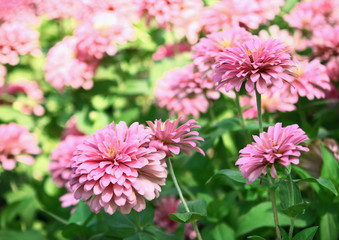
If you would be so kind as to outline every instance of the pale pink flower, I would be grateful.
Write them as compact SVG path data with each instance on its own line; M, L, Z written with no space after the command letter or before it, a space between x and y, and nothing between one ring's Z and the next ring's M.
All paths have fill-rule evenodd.
M197 146L201 146L199 141L204 141L204 138L197 136L200 134L196 131L191 131L195 128L199 128L200 127L196 121L192 119L183 124L179 127L180 117L176 120L166 120L164 123L160 120L155 120L155 122L147 121L148 126L149 126L153 133L153 137L150 143L150 146L162 151L165 151L167 156L171 157L175 154L182 152L190 156L192 155L192 151L195 151L205 155L202 149Z
M80 201L79 199L75 199L74 196L73 192L70 191L60 197L59 200L61 202L61 206L64 208L66 208L72 206L76 206L79 202ZM72 214L75 211L76 207L73 207L71 211Z
M325 66L321 64L319 60L315 59L310 62L306 61L300 62L297 65L297 67L294 72L299 77L295 77L292 81L289 81L290 84L285 83L283 88L287 91L292 92L297 92L299 96L303 97L307 97L309 100L325 98L327 91L331 89L330 84L330 80L327 74L327 70Z
M331 59L326 63L327 72L330 79L335 82L339 81L339 56L336 56L336 57L329 58Z
M37 141L34 135L27 130L27 128L16 124L17 123L10 123L8 124L0 124L0 165L6 170L12 170L16 165L17 161L25 163L30 165L34 163L34 158L30 154L40 154L40 149L37 144Z
M158 151L156 148L148 146L152 136L151 130L147 129L138 123L134 123L128 128L125 122L121 122L116 125L113 123L103 128L98 130L78 146L73 158L73 170L70 184L76 199L84 199L90 206L92 211L98 213L103 207L108 214L113 214L117 208L123 214L128 214L133 208L137 211L142 211L146 206L144 198L148 200L152 200L159 195L161 185L165 185L167 175L165 159L166 155L164 151Z
M77 47L80 52L84 53L99 59L103 58L104 54L106 53L111 56L115 55L117 51L117 44L120 44L135 40L135 33L134 28L129 21L125 18L111 11L107 11L103 12L98 12L92 16L89 20L82 23L75 31L75 35L77 39Z
M239 92L243 82L246 80L245 87L248 92L253 92L254 86L261 95L267 91L267 85L272 84L280 89L283 85L283 81L289 81L293 79L291 70L294 70L294 64L289 53L290 49L279 40L275 39L261 40L255 36L251 39L234 47L227 48L222 52L220 52L218 56L215 74L213 78L216 83L218 83L217 90L221 87L225 86L225 91L229 91L233 88Z
M168 233L172 233L176 231L180 224L177 222L172 221L169 217L168 214L177 212L177 208L181 202L181 200L177 199L173 196L169 197L163 197L158 201L154 202L155 207L154 214L154 223L155 223L160 227L164 228ZM185 236L187 236L191 239L192 239L196 238L196 234L192 224L186 224L185 227Z
M46 80L51 83L51 85L60 91L62 91L65 86L70 86L73 88L79 88L81 87L87 90L93 88L93 83L92 79L98 66L99 61L98 60L83 53L78 52L76 48L77 40L75 37L65 37L63 40L50 49L47 55L46 62L44 67L45 75Z
M6 64L15 65L19 63L19 55L24 55L29 54L33 56L37 56L41 54L39 43L39 33L32 29L21 23L3 23L0 27L0 64Z
M77 120L76 116L72 116L66 123L65 129L63 130L62 135L62 139L64 139L68 136L82 136L85 134L79 130L77 126Z
M66 184L70 179L72 169L71 162L72 158L77 146L82 143L88 137L82 136L74 136L70 135L60 142L57 146L52 152L50 156L52 160L49 165L49 170L52 174L53 180L57 185L58 187L62 187L66 186Z
M234 47L237 43L242 43L251 38L251 34L242 28L235 28L233 29L225 30L221 32L218 32L207 35L205 38L201 38L199 42L192 47L193 53L192 57L194 60L194 64L198 67L199 71L204 72L212 70L218 56L219 52L223 51L228 47Z
M1 0L0 3L0 22L17 22L21 24L36 24L39 20L36 13L36 7L35 0Z
M239 151L240 157L235 164L238 165L241 172L245 179L248 178L247 185L252 182L262 174L266 175L268 168L271 168L270 173L272 177L277 178L276 164L280 164L286 167L292 163L295 164L299 164L300 151L308 151L308 148L300 145L303 141L308 140L308 138L304 131L296 124L288 126L284 128L282 127L282 123L278 123L274 126L270 126L267 132L262 132L259 137L254 135L253 137L255 141Z
M190 51L191 47L190 45L184 42L181 42L179 43L164 45L159 46L156 52L152 55L153 60L161 60L165 58L172 57L176 54L185 52Z
M4 85L7 72L7 71L6 67L0 64L0 88Z
M78 17L80 10L82 10L83 5L82 1L76 0L35 0L39 13L40 14L46 14L47 18L50 19L58 19Z
M177 114L186 117L191 115L195 118L199 117L200 113L204 113L208 110L209 100L213 101L219 98L220 94L215 88L213 81L209 78L205 79L201 79L202 72L194 73L194 69L193 65L188 65L182 68L176 68L164 74L163 78L159 79L155 91L155 96L157 99L157 104L161 107L166 107L172 116Z
M339 55L339 37L338 39L339 31L339 25L337 25L333 27L329 25L327 25L320 28L316 28L313 33L312 39L312 43L314 50L314 54L318 56L323 60L327 60L333 56L335 56Z
M307 39L303 37L301 31L295 30L294 34L292 35L288 30L284 29L280 29L278 25L273 25L268 28L268 31L262 29L259 33L259 37L264 40L266 40L270 38L279 39L282 41L291 48L294 52L296 51L300 51L305 50L308 46L309 44Z

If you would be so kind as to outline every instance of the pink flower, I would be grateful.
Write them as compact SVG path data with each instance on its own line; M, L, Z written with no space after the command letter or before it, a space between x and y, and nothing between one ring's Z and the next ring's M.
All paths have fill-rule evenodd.
M52 152L50 156L52 160L49 165L49 169L52 175L54 181L58 187L62 187L66 186L66 184L70 179L72 169L71 162L73 154L75 151L77 146L82 143L88 137L82 136L72 136L70 135L60 142L56 148Z
M238 43L242 43L250 38L251 34L242 28L236 28L227 30L210 34L205 38L201 38L199 42L192 47L192 49L195 53L192 56L195 65L198 66L199 71L204 72L209 71L207 70L212 70L218 56L218 54L228 47L234 47Z
M83 6L82 1L66 0L34 0L37 2L37 6L40 14L46 14L48 19L60 19L73 17L77 17L79 13Z
M76 206L79 202L80 200L74 198L74 196L73 192L67 192L66 194L62 195L59 199L60 202L61 200L61 205L64 209L65 208L72 206ZM75 211L76 207L73 207L71 211L72 214Z
M338 57L333 57L328 61L326 65L328 76L329 76L331 80L336 82L339 81L339 57L337 56Z
M234 47L226 48L223 52L219 53L219 56L217 60L216 73L213 78L216 83L218 83L217 90L224 85L227 92L233 88L239 92L243 82L246 80L245 88L248 92L252 92L255 86L258 92L261 94L265 93L267 89L267 85L272 84L280 88L283 86L283 81L289 81L293 79L291 70L294 70L294 62L290 59L289 48L279 40L275 39L262 40L254 36L252 39L245 42Z
M171 44L167 45L161 45L153 55L152 58L157 61L157 60L161 60L165 58L172 57L176 54L176 50L179 53L190 51L191 47L190 45L184 42L180 42L180 43Z
M196 131L191 131L192 129L200 127L194 119L190 120L178 127L180 119L179 117L176 121L172 120L167 120L163 123L161 120L157 120L153 123L147 120L147 123L153 133L153 138L150 143L150 146L162 151L165 151L168 157L173 157L172 153L174 154L178 154L181 152L191 156L193 151L199 152L203 155L205 155L202 149L196 146L200 146L200 141L204 141L204 138L197 136L200 134Z
M82 136L85 134L79 130L77 126L77 123L76 116L73 116L67 121L66 126L66 127L62 133L62 139L64 139L68 136Z
M102 59L105 53L111 56L115 55L117 51L117 43L125 43L128 41L134 41L135 37L134 28L128 20L128 19L111 11L104 11L100 12L96 12L91 18L80 25L75 31L75 35L77 38L77 47L80 52L87 54L98 59Z
M181 202L181 200L179 200L172 196L173 197L162 197L159 201L155 202L154 221L158 226L163 228L167 231L165 232L171 233L175 232L179 225L179 223L173 221L169 218L168 214L177 212L177 208ZM192 239L196 238L196 234L192 225L190 224L186 224L185 227L185 236L187 236L191 239Z
M318 99L325 98L327 91L331 89L330 84L330 80L327 74L327 71L325 66L321 64L319 60L317 59L310 62L306 61L298 62L295 72L298 76L293 79L289 84L285 83L284 88L289 92L297 92L299 96L306 97L310 100L316 98Z
M237 160L236 165L239 165L239 169L244 177L244 178L248 178L247 184L249 184L259 177L262 172L265 176L267 173L267 169L271 168L270 172L272 177L277 178L276 168L276 164L280 164L286 167L292 163L295 164L299 164L300 151L308 151L308 148L300 145L303 141L308 140L308 138L304 131L296 124L283 128L281 123L278 123L274 126L270 126L267 132L260 133L260 137L256 136L252 137L256 140L239 151L241 157Z
M161 190L160 186L165 184L167 175L165 159L166 154L162 151L158 151L156 148L148 146L152 136L151 130L147 129L138 123L134 123L128 128L125 122L121 122L116 125L113 123L103 128L98 130L78 146L73 158L72 173L70 184L76 199L82 199L86 201L94 212L98 213L103 206L107 213L113 214L117 208L123 214L128 214L133 208L137 211L143 210L146 206L144 198L151 200L158 196Z
M6 64L15 65L19 63L19 55L23 55L30 54L30 55L37 56L41 54L39 43L39 33L32 29L21 23L3 23L0 27L0 64Z
M0 124L0 163L5 170L12 170L16 165L17 161L25 163L30 165L34 163L34 158L30 154L40 154L40 148L38 147L36 139L34 135L28 131L26 127L21 126L14 123L10 123L8 124Z
M7 70L5 66L1 65L0 66L0 88L4 85L7 72Z
M323 60L327 60L333 56L335 56L339 55L339 37L338 39L339 31L339 25L337 25L333 27L329 25L327 25L320 28L316 28L314 31L312 38L312 44L314 48L314 54L318 56Z
M6 87L0 87L0 93L6 93L12 95L19 95L22 93L27 96L23 98L19 98L13 102L9 101L5 101L0 103L5 104L9 104L13 105L13 107L26 114L34 114L37 116L42 116L45 111L41 104L44 102L44 98L43 93L36 82L23 80L19 82L7 84Z
M85 54L78 52L76 48L77 39L73 37L65 37L63 40L50 49L47 55L45 67L44 66L45 76L46 80L51 83L51 85L60 91L62 91L65 86L70 86L73 88L79 88L81 87L87 90L93 88L93 83L92 79L98 66L99 61L96 59Z
M158 80L155 95L157 99L157 104L161 107L166 107L170 114L174 115L178 114L184 117L191 115L195 118L199 117L200 113L204 113L207 111L209 103L208 101L217 99L220 97L220 93L216 91L212 79L208 78L203 80L201 79L202 73L200 72L194 73L194 69L193 65L188 65L182 68L177 68L165 73L164 77Z
M0 3L0 22L17 22L21 24L35 24L38 22L38 18L36 14L36 9L35 0L1 0Z

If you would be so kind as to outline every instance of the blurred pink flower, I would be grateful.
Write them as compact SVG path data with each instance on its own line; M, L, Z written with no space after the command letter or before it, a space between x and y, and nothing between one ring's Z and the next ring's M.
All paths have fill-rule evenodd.
M35 56L37 56L41 54L39 43L39 32L32 29L21 23L3 23L0 27L0 64L6 64L15 65L19 63L19 55L24 55L29 54Z
M85 134L79 130L77 126L77 123L76 116L72 116L66 123L66 126L63 132L62 133L62 139L64 139L68 136L82 136Z
M190 45L184 42L181 42L179 43L164 45L159 46L156 52L152 55L153 60L161 60L165 58L172 57L176 54L179 53L186 52L190 51L191 47Z
M155 91L155 96L157 99L157 104L161 107L166 107L172 116L177 114L185 118L191 114L195 119L199 117L200 113L204 113L208 110L209 100L215 100L220 97L220 93L215 90L215 86L211 78L203 79L201 77L202 73L198 72L194 74L194 69L193 65L188 65L182 68L176 68L164 74L163 78L159 79Z
M61 19L65 18L76 17L79 15L79 11L81 10L83 6L82 1L76 0L35 0L37 8L39 12L39 14L46 14L47 18L50 19Z
M53 180L57 185L59 187L65 187L67 182L69 182L71 174L72 169L71 162L73 155L74 151L75 151L77 146L82 143L88 137L82 136L74 136L70 135L60 142L57 146L52 152L50 156L52 160L49 165L49 170L52 174Z
M23 80L19 82L11 83L7 84L6 87L0 87L0 94L5 93L13 96L23 94L27 96L22 97L20 96L14 99L16 101L7 101L3 100L0 104L8 104L13 105L13 107L26 114L34 114L37 116L41 116L44 114L45 110L41 104L45 103L44 102L44 98L42 90L38 86L37 82L31 81L27 81Z
M267 85L272 84L280 89L283 85L283 81L290 81L293 79L291 70L294 70L294 63L291 59L289 48L279 40L275 39L262 40L255 36L251 39L234 47L230 47L219 53L216 65L216 71L213 79L218 84L217 89L225 86L225 91L229 91L233 88L239 92L243 82L246 80L245 87L248 92L252 92L255 86L260 94L266 93Z
M180 117L176 120L166 120L164 123L160 120L155 120L155 122L147 121L148 126L149 126L153 133L153 138L150 143L150 146L155 148L161 151L165 151L168 157L173 157L172 153L174 154L178 154L182 152L190 156L192 155L192 151L195 151L205 155L202 149L196 146L200 146L200 141L204 141L204 138L197 136L200 134L196 131L190 131L196 128L201 128L195 120L190 120L178 127L180 121Z
M83 144L78 145L77 150L73 156L72 175L70 183L76 199L84 199L90 206L92 211L98 213L103 207L108 214L113 214L117 208L123 214L128 214L133 208L137 211L142 211L146 206L144 198L151 200L158 196L161 190L160 186L165 184L167 175L165 159L166 155L164 152L148 146L152 135L151 131L138 123L134 123L128 128L125 122L121 122L116 125L112 123L102 129L96 130L96 133L91 135Z
M51 85L60 91L62 91L65 86L70 86L73 88L79 88L81 87L87 90L93 88L93 83L92 79L98 66L99 61L98 60L83 53L78 52L76 48L77 40L75 37L65 37L63 40L50 49L47 55L46 62L44 67L45 75L46 80L51 83Z
M312 43L314 50L314 54L319 57L323 60L327 60L333 56L335 56L339 55L339 25L337 25L333 27L329 25L328 25L321 27L314 30L312 38Z
M6 67L0 64L0 88L5 84L5 80L7 72L7 71Z
M177 199L173 196L171 197L163 197L158 201L154 202L155 207L154 216L154 222L160 227L165 228L166 232L171 233L175 232L179 225L179 223L173 221L169 218L168 214L177 212L177 208L181 202L181 200ZM196 234L194 229L192 225L190 224L186 224L185 227L185 236L187 236L191 239L192 239L196 238Z
M335 82L339 81L339 56L336 56L336 57L329 58L331 59L326 63L327 72L330 79Z
M298 77L296 77L291 81L289 81L290 84L284 83L284 89L289 92L297 92L299 96L306 97L310 100L323 98L325 98L326 92L331 89L330 84L330 80L327 74L327 71L325 66L321 64L319 60L315 59L310 62L306 61L301 62L297 63L297 68L294 70Z
M227 29L235 27L244 26L251 29L256 29L260 26L258 25L267 23L267 20L272 20L276 14L280 13L280 7L284 4L284 0L244 0L240 1L234 0L223 0L216 2L210 7L205 7L203 14L202 21L203 26L205 31L211 33L219 31L221 29Z
M40 154L40 149L37 144L37 141L34 135L27 130L27 128L16 124L17 123L10 123L8 124L0 124L0 165L6 170L12 170L16 165L17 161L25 163L30 165L34 163L34 158L30 154Z
M270 173L272 177L277 178L276 168L276 164L280 164L286 167L292 163L295 164L299 164L300 151L308 151L308 148L300 145L303 141L308 140L308 138L304 131L296 124L288 126L284 128L282 127L282 123L278 123L274 126L270 126L267 132L260 133L260 137L256 136L252 137L256 140L239 151L240 157L236 163L245 179L248 178L247 184L251 183L262 174L267 175L267 169L271 168Z
M27 24L29 25L38 23L39 19L36 13L36 7L35 0L1 0L0 3L0 22L16 22L22 24Z
M80 200L74 198L74 196L73 192L70 191L60 197L59 200L61 202L61 206L64 208L66 208L72 206L76 206L74 207L72 208L71 213L73 213L75 211L76 207L77 203L78 204Z
M126 18L111 11L105 11L101 12L96 12L89 20L82 23L78 27L75 31L75 35L77 39L77 47L80 52L87 54L98 59L102 59L105 53L111 56L115 55L117 51L117 43L121 44L126 42L135 40L135 34L133 25Z
M218 56L219 52L223 52L225 48L230 47L234 47L236 44L245 42L247 40L251 38L251 34L242 28L232 28L234 29L226 30L219 32L213 33L208 35L204 38L201 38L199 42L192 47L193 53L192 57L194 60L194 64L198 67L199 71L204 72L212 70Z

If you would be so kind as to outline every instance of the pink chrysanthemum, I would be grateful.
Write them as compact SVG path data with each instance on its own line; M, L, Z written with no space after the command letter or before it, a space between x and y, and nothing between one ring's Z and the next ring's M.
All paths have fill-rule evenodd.
M76 17L79 15L79 11L81 10L83 6L82 1L66 0L35 0L38 8L39 14L46 14L47 18L50 19L61 19L65 18Z
M220 93L216 91L212 79L208 78L201 80L202 73L200 72L194 73L194 69L193 65L188 65L182 68L176 68L166 73L163 78L158 80L155 95L157 99L157 104L161 107L166 107L172 116L177 114L186 117L191 115L195 118L199 117L200 113L204 113L208 110L209 100L215 100L220 97Z
M51 85L60 91L62 91L65 86L70 86L73 88L79 88L81 87L87 90L93 88L93 83L92 79L98 66L98 60L85 54L78 52L76 48L77 39L73 37L67 37L50 49L47 55L45 67L44 66L45 76L46 80L51 83Z
M0 124L0 165L6 170L12 170L16 165L17 161L25 163L30 165L34 163L34 158L30 154L40 154L40 148L38 147L36 139L34 135L28 131L26 127L21 126L14 123L8 124Z
M310 62L307 61L299 62L295 71L298 77L295 77L289 84L285 83L284 85L284 89L289 92L297 92L299 96L303 97L307 97L309 100L325 98L327 91L331 89L330 84L330 80L327 74L327 71L325 66L321 64L319 60L317 59Z
M2 87L4 85L7 72L7 71L6 67L0 64L0 87Z
M37 116L42 116L45 111L41 104L44 102L44 98L43 93L36 82L32 81L27 81L23 80L23 81L7 84L5 88L0 88L0 93L6 93L12 95L19 95L23 93L26 96L22 97L18 97L15 101L5 101L1 103L9 104L13 105L13 107L26 114L34 114Z
M176 198L172 196L173 197L163 197L158 201L154 203L155 207L154 216L154 223L155 223L160 227L165 228L166 232L171 233L175 232L179 225L179 223L173 221L169 218L168 214L177 212L177 208L181 202L181 200L177 199ZM185 236L187 236L191 239L197 238L196 237L196 233L194 230L193 226L190 224L186 224L185 227Z
M234 47L236 43L242 43L251 38L252 35L243 28L235 28L233 29L227 30L210 34L205 38L201 38L199 42L192 47L192 50L196 52L191 56L194 60L194 64L198 67L199 71L204 72L209 71L207 70L212 70L218 56L219 52L223 52L225 48L230 47Z
M98 12L89 19L91 20L83 22L75 31L75 35L78 41L77 46L79 51L99 59L103 58L104 54L106 53L111 56L115 55L117 51L117 43L121 44L126 42L135 40L134 28L128 20L122 16L118 15L111 11L107 11L103 12Z
M73 154L75 151L77 146L82 143L88 137L82 136L69 136L62 141L61 141L51 154L50 157L52 160L49 165L49 169L52 175L54 181L58 187L65 187L67 182L69 182L71 174L72 169L71 162Z
M300 151L308 151L308 148L300 145L303 141L308 140L308 138L304 131L296 124L283 128L281 123L278 123L274 126L270 126L267 132L260 133L260 137L256 136L252 137L256 140L239 151L241 157L237 160L236 165L239 165L239 169L244 177L244 178L248 178L247 185L252 182L262 174L266 175L268 168L272 168L270 172L272 177L277 178L276 168L276 164L280 164L286 167L292 163L297 165L299 162Z
M72 193L69 189L68 191L70 191L66 193L59 198L60 203L61 201L61 205L64 209L65 208L72 206L76 206L79 202L80 201L79 199L75 199L74 196L73 191ZM75 211L76 207L73 207L71 211L72 214Z
M161 190L160 186L165 184L167 175L165 159L166 153L148 145L152 136L152 131L137 123L134 123L128 128L125 122L121 122L116 125L113 123L103 128L98 130L93 134L82 144L78 145L77 150L73 158L73 167L72 177L70 183L76 199L83 199L89 204L92 210L97 213L103 208L108 214L113 214L117 208L123 214L128 214L133 208L137 211L143 210L146 206L144 198L151 200L158 196Z
M294 64L289 53L290 49L279 40L275 39L262 40L254 36L252 39L245 42L234 47L227 48L219 54L217 61L216 72L213 78L216 83L218 83L217 89L224 86L227 92L233 88L239 92L243 82L246 80L245 88L248 92L252 92L255 86L260 95L267 91L267 85L272 84L280 88L283 86L283 81L290 81L293 79L291 70L294 70Z
M156 52L152 55L153 60L161 60L165 58L172 57L176 54L190 51L191 47L190 45L184 42L180 42L180 43L165 45L159 46L159 47Z
M171 154L178 154L182 152L188 155L192 155L192 151L195 151L205 155L202 149L196 146L200 146L200 141L204 141L204 138L197 136L200 134L196 131L191 131L192 129L200 127L195 120L190 120L178 127L180 119L179 117L176 121L172 120L167 120L163 123L161 120L157 120L153 123L147 120L147 123L153 133L153 137L150 143L150 146L165 152L168 157L174 156Z
M39 43L39 33L32 29L21 23L5 23L0 26L0 64L6 64L15 65L19 63L19 55L23 55L30 54L30 55L37 56L41 54Z
M339 56L335 57L333 57L328 61L326 65L328 76L329 76L331 80L336 82L339 81Z
M77 121L76 116L72 116L66 123L65 129L63 130L62 135L62 139L64 139L68 136L84 136L84 133L79 130L77 126Z
M318 56L323 60L327 60L333 56L335 56L339 55L339 25L337 25L333 27L329 25L320 28L316 28L314 31L312 38L312 44L314 48L314 54Z
M38 18L36 14L36 9L35 0L1 0L0 3L0 22L19 22L22 24L34 24L38 22Z

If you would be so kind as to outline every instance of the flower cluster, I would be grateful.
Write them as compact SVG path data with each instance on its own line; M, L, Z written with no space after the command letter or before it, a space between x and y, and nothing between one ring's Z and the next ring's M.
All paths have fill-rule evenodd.
M37 142L34 135L28 131L26 127L21 126L14 123L7 124L0 124L0 165L6 170L11 170L15 168L17 161L22 162L28 164L34 164L34 159L31 154L40 154L40 149L37 144Z
M297 124L291 125L283 128L281 123L278 123L274 126L270 126L267 132L260 133L260 136L253 136L255 141L239 151L241 157L237 160L236 165L239 165L239 169L244 177L244 178L248 178L247 185L252 182L262 174L266 175L269 168L271 169L270 173L272 177L277 178L276 165L280 164L287 167L292 163L297 165L299 162L300 151L308 151L308 148L301 145L300 144L308 139L303 130L301 130Z

